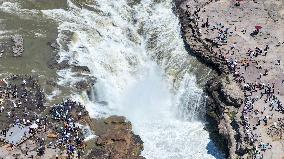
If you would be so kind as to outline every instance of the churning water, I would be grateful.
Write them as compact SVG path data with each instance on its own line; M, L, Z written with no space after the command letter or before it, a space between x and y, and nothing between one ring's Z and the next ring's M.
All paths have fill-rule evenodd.
M79 95L73 96L86 104L91 115L95 117L106 116L114 114L126 116L132 122L135 133L141 136L144 146L143 156L150 159L193 159L222 158L222 156L211 142L207 130L205 132L203 123L198 121L199 109L202 109L204 101L202 90L197 86L195 76L190 72L192 59L185 50L180 36L179 23L177 18L172 11L172 0L139 0L135 1L125 0L96 0L92 2L83 4L68 0L68 9L41 10L44 17L56 20L59 24L59 35L57 41L60 45L60 60L68 59L71 64L90 67L91 74L97 78L90 100ZM61 77L60 84L67 85L71 84L78 80L70 70L57 71ZM64 40L67 30L73 33L71 42L66 45ZM6 3L3 8L8 9L10 4Z

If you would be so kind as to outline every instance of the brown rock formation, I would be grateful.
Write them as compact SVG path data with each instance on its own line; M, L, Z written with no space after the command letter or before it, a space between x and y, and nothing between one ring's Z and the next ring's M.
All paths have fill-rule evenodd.
M99 159L103 159L107 158L114 159L142 159L144 158L140 156L140 154L143 149L143 142L138 135L135 135L132 131L132 126L130 122L126 121L126 117L116 116L112 116L110 117L97 122L95 125L95 131L96 129L99 137L96 139L95 145L91 152L88 156L88 158Z

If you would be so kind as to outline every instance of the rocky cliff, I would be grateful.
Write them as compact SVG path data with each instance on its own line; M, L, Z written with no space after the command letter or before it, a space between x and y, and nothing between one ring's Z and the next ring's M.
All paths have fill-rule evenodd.
M201 27L199 24L200 19L199 12L201 12L202 8L211 3L212 1L207 0L197 1L192 1L180 0L176 2L176 10L180 20L181 26L182 36L184 40L185 46L190 54L196 57L200 61L217 72L219 76L208 81L204 89L208 96L206 111L207 119L209 123L207 127L213 140L221 147L229 158L235 158L244 154L244 151L249 151L241 140L242 133L240 119L239 109L243 103L244 95L238 84L235 82L230 74L230 69L225 58L218 56L217 52L213 50L213 46L219 45L209 38L204 38L201 32Z
M284 80L283 72L284 68L281 62L284 58L282 54L279 54L283 48L284 41L283 36L284 13L283 2L266 0L262 1L225 1L201 0L197 1L193 0L176 0L176 11L180 19L182 34L186 47L190 54L194 56L209 67L217 71L218 75L206 83L205 90L208 95L207 113L208 121L211 122L210 126L211 136L218 141L225 148L229 158L283 158L284 154L282 140L284 132L282 127L284 110L283 105Z

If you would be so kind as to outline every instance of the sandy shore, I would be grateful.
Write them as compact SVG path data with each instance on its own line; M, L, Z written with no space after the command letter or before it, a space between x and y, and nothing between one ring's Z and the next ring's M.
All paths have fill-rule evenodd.
M178 9L185 41L194 56L197 56L202 61L220 73L220 78L219 83L221 84L218 98L228 98L243 99L235 105L227 102L220 102L225 105L219 106L220 110L215 110L218 114L219 128L221 135L225 124L227 127L226 131L231 158L243 157L266 158L284 158L284 153L283 140L282 140L284 128L283 126L284 76L284 67L283 63L284 57L283 51L284 47L284 1L222 1L214 1L202 0L197 2L192 0L186 0L179 3Z

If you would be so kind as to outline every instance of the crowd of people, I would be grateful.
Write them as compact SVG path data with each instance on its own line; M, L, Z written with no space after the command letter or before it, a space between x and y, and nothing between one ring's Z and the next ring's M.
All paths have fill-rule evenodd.
M195 25L195 35L199 35L208 45L211 55L204 55L207 56L212 56L209 58L217 58L221 65L226 65L229 71L233 76L235 81L238 83L242 90L245 98L240 110L241 110L241 125L244 132L244 142L246 142L253 147L256 158L263 158L263 153L269 149L272 149L272 143L264 142L263 133L264 132L272 138L278 136L281 140L283 129L283 118L281 117L284 113L284 106L279 98L281 95L281 86L283 86L284 80L282 80L282 85L276 84L276 82L270 83L266 79L270 72L269 68L263 63L265 57L273 53L270 45L265 45L262 47L250 45L250 48L246 51L240 47L236 41L230 43L230 37L239 34L239 29L242 34L246 36L247 32L247 28L239 28L233 25L227 25L220 22L211 22L209 17L202 18L199 14L201 12L205 12L205 9L196 8L196 9L193 13L189 9L185 10L186 23L181 27L185 27ZM256 38L261 31L262 26L250 26L255 28L254 32L247 34L252 38ZM281 59L275 59L274 67L279 67L281 64ZM282 46L280 41L276 47ZM271 126L267 131L265 126ZM186 5L187 8L191 7L190 5ZM238 37L242 37L242 35L238 35ZM255 70L252 75L252 70ZM238 7L239 3L235 6Z
M267 134L272 137L275 137L281 139L283 138L284 128L284 118L278 118L278 120L277 120L278 122L274 122L268 129Z
M87 115L87 112L84 106L77 102L68 99L62 103L53 106L50 112L52 120L58 121L54 128L53 126L53 131L57 132L58 136L55 146L62 148L66 148L67 152L67 154L69 158L74 157L75 153L77 156L75 157L81 158L81 156L84 151L84 135L80 126L80 125L77 124L83 117Z
M255 131L262 123L265 127L272 118L276 111L284 115L284 108L282 102L278 99L277 95L280 95L280 89L275 89L275 83L267 83L263 82L263 78L268 75L269 71L265 68L259 64L258 60L255 59L259 56L266 56L269 50L269 46L267 44L264 49L257 47L254 49L250 49L246 52L247 57L243 57L243 59L239 61L235 57L227 58L226 54L225 56L220 55L222 59L225 59L230 70L233 75L236 82L238 82L243 90L245 97L244 103L242 109L242 124L245 136L245 141L254 146L255 152L255 157L259 158L263 158L263 154L267 149L271 149L272 145L269 143L262 143L262 136L259 131ZM260 72L258 77L256 78L254 82L250 82L252 74L247 76L251 76L246 78L245 74L249 67L255 67ZM239 50L235 50L235 47L231 47L228 51L227 54L232 51L231 55L234 55L234 51L240 52ZM257 124L253 123L254 119L257 119ZM276 65L280 65L280 60L278 60ZM282 132L278 132L278 134L282 134ZM278 131L283 131L282 129Z
M1 123L1 128L8 127L10 123L21 121L26 124L31 124L31 120L36 119L38 114L44 110L44 106L45 98L42 90L39 85L37 81L30 76L24 76L26 77L18 76L12 76L8 78L0 80L0 99L1 103L0 107L1 119L0 117Z
M242 118L243 128L245 132L245 141L248 141L251 145L255 146L255 155L259 157L259 158L263 158L263 154L259 151L265 151L272 148L272 145L269 143L262 143L262 136L260 132L255 131L261 124L264 126L268 125L269 121L273 121L273 115L277 112L284 115L284 108L282 103L277 96L280 95L280 89L276 89L275 83L268 83L264 82L263 78L268 75L269 71L265 67L261 66L256 58L259 56L266 56L269 50L269 46L267 45L262 49L256 46L254 50L253 49L249 49L246 54L247 58L246 56L239 64L238 60L234 59L227 60L227 63L230 69L231 73L233 73L235 79L242 87L245 97L242 113ZM254 82L247 82L252 79L245 80L249 77L245 77L246 72L249 67L255 67L259 73L259 75ZM277 64L278 66L281 60L277 60ZM251 122L255 119L257 119L256 123ZM251 77L252 75L248 75Z
M28 140L32 140L36 146L36 151L38 156L44 156L47 148L59 150L58 155L64 155L68 158L81 158L84 152L85 146L85 141L84 143L85 135L82 125L80 123L88 114L84 106L77 102L68 99L59 104L56 104L50 107L45 105L45 99L43 90L40 87L37 81L31 76L10 76L12 77L0 80L0 126L0 138L2 142L6 142L10 147L14 148L22 144ZM24 156L31 157L35 157L31 149L28 146Z

